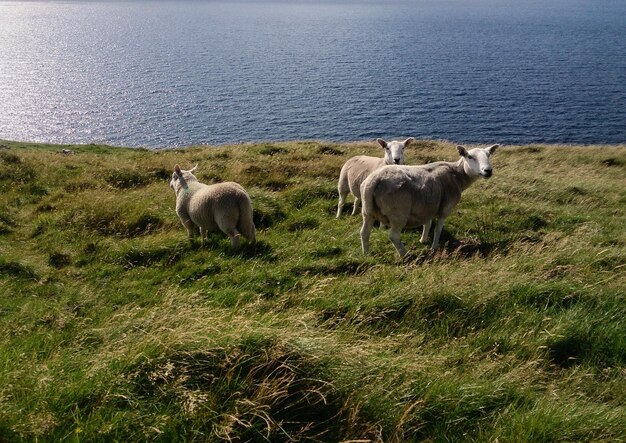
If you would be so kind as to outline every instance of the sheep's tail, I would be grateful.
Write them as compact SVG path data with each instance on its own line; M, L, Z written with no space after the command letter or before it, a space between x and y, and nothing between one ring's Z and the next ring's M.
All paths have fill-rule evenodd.
M252 243L256 242L256 231L255 226L253 220L253 210L250 198L246 196L247 198L241 200L239 206L239 216L238 229L240 233Z
M345 166L341 168L340 175L338 182L338 191L339 195L345 197L350 191L349 185L347 168Z

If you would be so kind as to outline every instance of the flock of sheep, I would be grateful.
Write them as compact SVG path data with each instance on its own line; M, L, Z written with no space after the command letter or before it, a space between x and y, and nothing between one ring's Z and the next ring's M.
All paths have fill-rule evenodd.
M402 229L424 226L420 242L427 243L429 231L433 220L437 220L434 228L432 250L437 248L444 222L461 199L461 193L480 177L489 178L492 174L490 158L499 145L468 150L461 146L456 146L461 158L456 162L441 161L418 166L404 166L404 149L415 139L409 138L401 142L377 139L378 144L384 149L384 157L356 156L349 159L342 167L338 184L339 200L336 218L341 216L346 197L350 192L355 196L353 216L361 202L363 222L360 233L363 253L368 255L370 233L375 220L389 227L389 237L401 258L408 252L400 238ZM192 239L199 229L203 242L208 232L220 230L230 238L233 247L238 247L240 234L252 243L256 241L251 199L243 187L235 182L226 182L210 185L200 183L194 175L196 168L184 171L176 164L169 186L176 192L176 213Z

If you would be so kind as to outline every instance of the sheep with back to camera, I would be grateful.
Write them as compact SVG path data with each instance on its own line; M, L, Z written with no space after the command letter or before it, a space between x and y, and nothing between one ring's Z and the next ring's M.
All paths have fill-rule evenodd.
M176 192L176 212L181 222L188 232L190 239L196 236L199 227L202 243L207 237L208 232L220 230L228 236L233 247L238 247L240 243L240 233L252 243L256 242L255 227L253 220L253 211L250 197L242 186L234 182L226 182L209 185L200 183L194 174L198 165L190 170L183 170L176 164L169 186Z
M400 238L401 231L405 228L411 228L423 225L424 229L421 240L424 244L427 240L427 234L433 219L438 219L433 234L432 249L436 251L444 222L461 199L461 193L480 177L490 178L493 170L489 159L500 145L496 144L487 148L476 148L468 151L462 146L456 146L461 157L457 162L439 162L418 166L386 166L372 173L362 184L361 193L363 200L361 238L363 254L369 254L369 239L374 220L390 227L389 237L400 257L404 257L407 251Z

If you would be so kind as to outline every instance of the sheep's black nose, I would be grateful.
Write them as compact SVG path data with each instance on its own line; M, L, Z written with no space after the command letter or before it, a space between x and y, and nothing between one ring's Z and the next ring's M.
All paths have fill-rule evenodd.
M491 177L492 175L492 169L490 168L488 169L486 169L482 172L484 172L484 176L487 177Z
M400 165L400 159L394 159L394 163L398 165L399 163Z

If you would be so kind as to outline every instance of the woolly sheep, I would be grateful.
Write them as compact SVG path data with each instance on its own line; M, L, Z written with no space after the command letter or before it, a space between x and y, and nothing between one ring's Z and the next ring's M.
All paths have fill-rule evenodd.
M253 212L250 197L242 186L234 182L227 182L210 185L200 183L194 175L197 165L192 170L181 170L180 166L176 165L169 185L176 192L176 212L183 225L187 230L190 238L195 237L199 226L202 243L206 238L208 232L220 230L230 237L232 247L238 247L240 233L251 242L256 242L255 229L252 216Z
M362 185L363 207L362 211L363 223L360 234L363 253L369 254L369 237L375 219L391 227L389 237L401 257L405 256L407 250L400 239L400 233L405 227L412 228L423 224L424 230L421 240L424 244L427 240L427 234L433 219L438 218L434 231L432 249L436 250L445 220L460 200L462 192L466 189L479 177L489 178L492 174L490 157L500 145L496 145L486 148L477 148L467 151L463 146L456 146L461 157L457 162L440 162L419 166L386 166L372 173Z
M379 138L375 141L384 149L384 157L382 158L361 155L353 157L346 161L341 170L338 185L339 200L336 218L341 216L346 197L350 192L355 196L352 215L356 215L361 197L360 187L363 181L374 171L386 165L400 164L404 164L404 148L410 144L414 139L408 138L402 142L396 141L392 141L388 143L384 140Z

